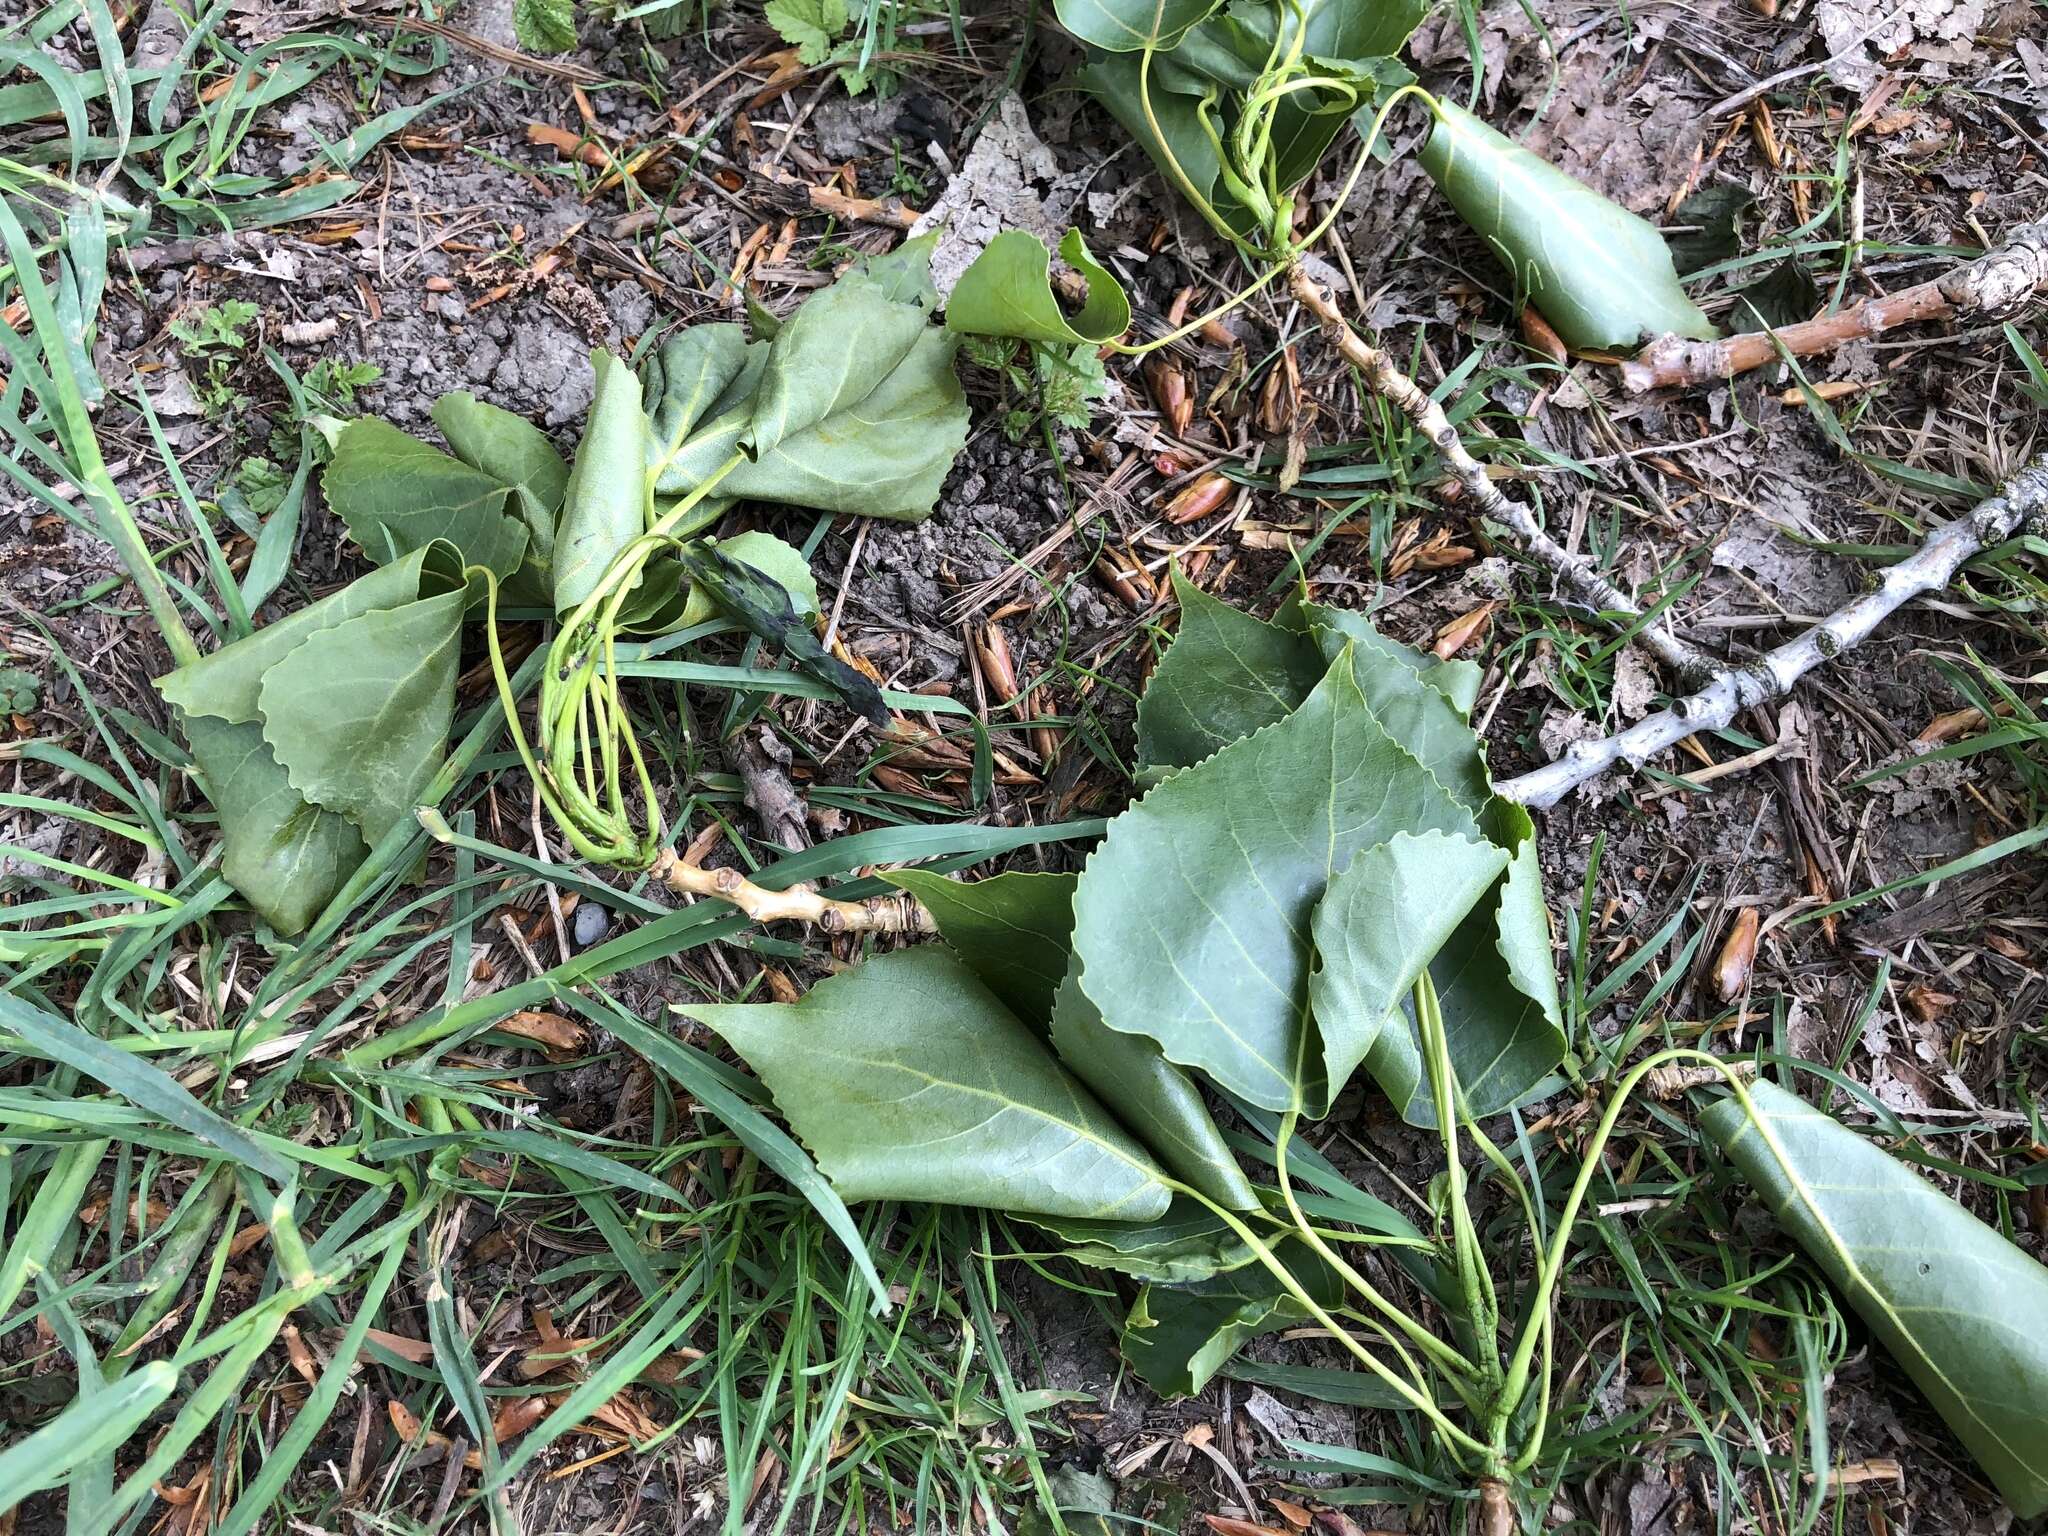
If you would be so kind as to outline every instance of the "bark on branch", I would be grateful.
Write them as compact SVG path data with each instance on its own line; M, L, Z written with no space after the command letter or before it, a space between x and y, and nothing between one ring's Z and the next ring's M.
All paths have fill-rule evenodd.
M650 873L677 894L710 897L728 903L758 922L792 921L810 924L829 934L861 932L890 933L933 933L937 931L930 913L908 893L853 902L825 898L804 886L772 891L749 880L739 871L731 868L711 869L689 862L672 851L665 851L654 864Z
M1928 534L1917 553L1886 570L1876 588L1857 597L1802 634L1745 665L1722 670L1707 685L1668 709L1604 740L1576 742L1551 764L1497 785L1497 793L1535 808L1548 808L1579 787L1620 764L1639 765L1696 732L1725 728L1745 709L1786 696L1803 676L1866 640L1884 620L1912 599L1944 588L1967 560L2023 531L2048 535L2048 454L2043 454L1974 510Z
M1396 408L1431 441L1471 507L1512 532L1528 556L1552 572L1574 600L1595 611L1619 619L1624 627L1640 626L1635 639L1689 686L1713 674L1719 664L1659 623L1646 623L1636 602L1605 578L1589 558L1569 552L1543 530L1532 511L1500 490L1466 448L1442 407L1392 363L1384 352L1368 344L1353 331L1329 295L1298 265L1289 275L1292 294L1319 322L1342 356L1361 372L1369 388Z
M1751 370L1779 358L1779 346L1796 358L1829 353L1849 341L1872 336L1902 325L1942 319L1995 321L2012 317L2048 285L2048 220L2017 227L2003 246L1938 278L1827 316L1770 331L1748 333L1710 341L1690 341L1670 335L1659 337L1621 368L1624 386L1634 394L1661 387L1709 382Z

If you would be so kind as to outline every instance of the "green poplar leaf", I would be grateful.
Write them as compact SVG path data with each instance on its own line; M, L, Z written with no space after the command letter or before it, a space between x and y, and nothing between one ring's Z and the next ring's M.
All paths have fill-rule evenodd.
M429 413L457 458L495 477L505 484L526 488L538 504L552 513L559 508L571 472L545 433L527 419L481 399L466 390L440 395Z
M1468 720L1483 680L1484 668L1461 659L1442 660L1383 635L1364 614L1305 602L1281 618L1292 627L1303 627L1314 633L1326 658L1333 655L1345 639L1354 642L1361 654L1403 666L1450 701L1461 720Z
M1181 1288L1150 1284L1137 1296L1126 1319L1120 1347L1126 1359L1153 1390L1163 1397L1190 1396L1201 1392L1222 1365L1251 1338L1303 1322L1312 1316L1262 1264L1251 1264ZM1309 1295L1326 1308L1340 1304L1345 1293L1342 1280L1303 1243L1293 1239L1274 1245L1276 1255Z
M1199 103L1213 82L1202 73L1176 65L1178 54L1155 58L1149 74L1149 89L1141 96L1141 61L1138 53L1105 52L1076 72L1076 81L1094 97L1158 166L1176 192L1187 191L1165 167L1173 163L1198 196L1209 203L1232 231L1247 239L1259 235L1257 221L1245 206L1218 186L1222 166L1215 142L1204 129ZM1151 111L1149 118L1144 108L1145 96L1149 96Z
M1050 286L1050 254L1036 234L1014 229L998 233L959 278L947 300L945 323L948 330L1067 346L1104 343L1126 332L1132 319L1128 298L1115 276L1092 258L1078 229L1068 229L1059 246L1061 258L1087 281L1086 301L1079 313L1070 317L1060 306Z
M224 849L221 875L281 934L288 937L303 931L342 887L369 851L359 831L343 817L310 804L294 790L255 723L232 725L208 716L184 716L185 735L207 795L218 810Z
M740 445L757 461L785 439L863 401L908 355L924 334L938 301L929 274L930 244L920 244L924 268L920 279L911 264L885 257L865 259L830 286L811 295L782 324L771 344Z
M749 344L744 329L736 323L695 324L662 344L641 366L640 380L650 416L649 467L658 469L700 423L718 415L727 392L738 388L740 393L723 408L740 403L749 393L767 359L767 344Z
M429 413L457 458L510 486L514 493L508 506L528 527L532 557L542 568L552 565L555 525L571 471L545 433L526 419L475 397L466 390L441 395Z
M1466 223L1487 241L1512 274L1516 297L1534 303L1568 346L1579 351L1633 348L1646 337L1669 333L1704 340L1718 332L1679 285L1669 250L1655 226L1604 197L1449 101L1435 102L1436 121L1418 159Z
M409 814L442 761L452 720L460 630L468 594L459 554L438 540L360 578L347 587L158 681L159 690L179 710L200 776L219 815L224 844L223 875L282 935L302 931L367 855L367 845Z
M927 871L903 870L885 877L918 898L933 914L943 940L1019 1020L1050 1041L1061 1060L1170 1171L1226 1206L1248 1210L1258 1203L1193 1080L1162 1058L1154 1041L1107 1030L1075 978L1071 952L1075 875L1011 872L973 883L956 882Z
M1055 10L1061 26L1078 40L1113 53L1172 49L1190 29L1220 9L1223 0L1055 0Z
M345 817L374 845L396 823L409 818L441 763L452 725L466 591L459 585L439 595L368 612L314 635L263 674L260 698L265 738L293 786L308 801Z
M567 615L595 591L614 559L646 530L649 498L646 476L648 424L642 409L640 380L626 364L603 348L590 354L596 377L594 397L565 492L555 552L553 600L556 613Z
M915 1200L1104 1219L1150 1220L1166 1213L1170 1197L1151 1159L968 968L939 945L925 945L884 955L826 980L795 1004L685 1005L678 1010L715 1030L757 1072L842 1198Z
M1468 663L1440 663L1382 635L1360 614L1305 604L1301 614L1312 627L1324 657L1334 659L1347 643L1352 646L1361 688L1380 722L1438 777L1460 802L1479 815L1493 794L1479 739L1468 723L1469 695L1476 696L1479 670Z
M1359 853L1403 832L1444 831L1477 840L1481 832L1471 813L1380 725L1361 693L1348 647L1306 701L1286 718L1168 778L1115 820L1088 865L1076 895L1077 945L1087 992L1112 1030L1155 1038L1170 1061L1199 1069L1232 1094L1264 1109L1285 1110L1327 1100L1309 1020L1310 915L1334 876Z
M1125 1273L1141 1281L1186 1285L1256 1262L1252 1251L1210 1209L1187 1197L1177 1195L1164 1215L1150 1222L1130 1223L1036 1215L1017 1218L1060 1239L1067 1256L1083 1266Z
M930 277L931 237L921 237L888 254L865 259L828 288L813 295L764 343L747 344L737 372L731 372L735 332L727 327L699 327L664 348L646 374L657 441L651 451L658 496L680 495L724 469L719 496L769 501L850 514L918 521L929 515L968 430L969 409L952 367L957 341L927 323L938 301ZM675 350L706 329L722 333L701 352Z
M934 916L941 938L1017 1018L1044 1037L1071 955L1072 899L1077 877L1071 874L1012 871L974 882L954 881L931 871L907 869L887 873L882 877L919 900Z
M1482 907L1509 863L1506 851L1491 844L1435 832L1414 836L1403 833L1358 854L1335 878L1314 913L1313 928L1318 967L1311 979L1311 996L1330 1100L1373 1050L1391 1016L1399 1028L1399 1013L1413 986L1475 907L1490 919L1490 903ZM1326 1114L1330 1105L1324 1101L1313 1112ZM1394 1100L1405 1107L1413 1091Z
M1362 615L1312 604L1288 604L1274 622L1260 622L1179 581L1182 629L1156 669L1139 707L1139 761L1151 776L1198 759L1219 745L1287 717L1305 693L1303 678L1350 649L1354 678L1374 717L1475 819L1509 861L1497 894L1469 912L1432 968L1468 1101L1483 1115L1517 1103L1554 1068L1564 1049L1561 1005L1557 997L1531 822L1524 810L1493 797L1479 743L1465 718L1477 694L1479 671L1468 663L1444 663L1383 636ZM1377 1032L1366 1065L1411 1124L1434 1123L1409 1001L1404 995L1397 1027ZM1426 879L1406 899L1429 900L1431 887Z
M1456 1075L1471 1113L1482 1118L1523 1102L1560 1062L1567 1046L1532 823L1523 808L1496 799L1490 802L1480 819L1495 847L1511 850L1507 872L1494 897L1469 912L1430 964ZM1425 1127L1436 1124L1411 999L1403 998L1400 1017L1381 1030L1366 1061L1367 1069L1409 1123Z
M1063 1063L1095 1092L1169 1171L1222 1206L1239 1210L1258 1209L1258 1195L1236 1162L1191 1076L1165 1059L1154 1039L1108 1029L1084 989L1075 963L1060 986L1051 1019L1050 1040Z
M1396 56L1429 12L1429 0L1378 0L1362 5L1353 0L1301 0L1299 24L1303 54L1315 59L1355 64ZM1271 49L1284 14L1281 8L1251 0L1237 0L1226 13L1227 19L1244 30L1255 52L1251 56L1262 63Z
M465 563L488 567L501 582L527 576L531 534L525 521L509 509L514 490L507 482L413 437L376 417L361 417L346 423L335 439L333 455L322 476L328 502L366 554L380 565L389 565L441 538L456 546Z
M958 341L936 327L926 327L901 359L863 394L812 425L784 437L734 469L720 484L720 494L854 515L918 521L931 514L953 462L965 443L971 411L952 367Z
M1047 1468L1046 1483L1051 1503L1019 1510L1016 1527L1017 1536L1045 1536L1061 1527L1070 1536L1111 1536L1125 1524L1116 1510L1116 1487L1110 1478L1099 1472L1088 1472L1072 1462ZM1059 1528L1048 1517L1048 1509L1056 1509L1061 1518Z
M158 690L168 702L189 715L204 715L235 724L261 721L261 687L264 674L316 634L360 616L415 600L423 590L446 590L445 581L460 586L460 574L453 569L453 552L442 544L439 557L430 569L429 545L401 557L397 563L372 570L340 590L158 680Z
M1899 1161L1790 1092L1762 1080L1747 1087L1758 1117L1753 1122L1733 1095L1713 1105L1700 1118L1701 1127L1762 1197L1785 1231L1825 1274L1909 1375L2022 1521L2048 1511L2048 1270Z
M1220 747L1284 718L1304 700L1348 641L1355 648L1361 684L1389 730L1432 766L1481 763L1477 740L1466 723L1483 674L1472 662L1438 660L1384 636L1361 614L1314 604L1288 604L1274 621L1259 620L1201 591L1174 569L1173 580L1181 615L1180 628L1139 701L1138 752L1141 777L1154 777L1201 760ZM1395 668L1404 668L1451 703L1448 713L1427 698L1410 700L1411 687ZM1476 786L1471 767L1460 765L1446 783L1462 795ZM1466 803L1476 811L1489 791L1480 791Z
M1224 747L1286 717L1303 702L1328 670L1329 661L1301 634L1242 612L1188 582L1176 565L1171 574L1180 614L1179 629L1140 699L1137 715L1137 756L1142 772L1153 775L1198 763Z
M1533 821L1523 807L1495 798L1478 739L1464 719L1478 678L1380 636L1361 616L1307 604L1302 611L1328 655L1351 643L1359 683L1378 719L1479 821L1481 829L1507 862L1495 896L1469 909L1430 964L1460 1089L1475 1115L1494 1114L1522 1101L1560 1061L1567 1043L1556 985ZM1435 1115L1410 997L1403 993L1395 1026L1377 1033L1366 1066L1409 1124L1434 1126ZM1428 899L1430 884L1416 885L1408 900Z

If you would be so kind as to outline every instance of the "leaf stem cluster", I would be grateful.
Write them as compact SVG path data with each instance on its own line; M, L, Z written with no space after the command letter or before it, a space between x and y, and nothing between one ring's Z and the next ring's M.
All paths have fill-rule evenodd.
M1459 1088L1434 987L1426 970L1414 985L1414 1009L1446 1163L1443 1185L1450 1227L1442 1263L1453 1283L1468 1350L1454 1345L1361 1274L1307 1217L1293 1189L1287 1161L1299 1113L1282 1115L1275 1138L1275 1168L1286 1221L1269 1212L1264 1233L1199 1190L1170 1180L1177 1193L1201 1203L1228 1227L1298 1305L1364 1368L1424 1419L1456 1462L1479 1481L1485 1495L1526 1482L1546 1446L1554 1368L1554 1307L1579 1215L1622 1112L1639 1087L1667 1080L1673 1063L1690 1063L1692 1080L1725 1082L1751 1123L1771 1134L1753 1107L1740 1070L1705 1052L1681 1046L1658 1051L1621 1077L1581 1155L1578 1173L1545 1245L1532 1191L1507 1157L1478 1127ZM1504 1337L1500 1301L1472 1209L1462 1141L1466 1136L1514 1196L1537 1252L1536 1283L1518 1321ZM1357 1307L1325 1305L1275 1251L1282 1236L1304 1242L1344 1283ZM1371 1350L1342 1319L1354 1316L1370 1328L1394 1363ZM1464 1404L1472 1428L1446 1414L1438 1381Z
M490 662L517 749L547 810L579 855L593 863L643 868L654 862L661 845L653 814L655 788L619 687L616 643L623 607L653 555L681 544L675 532L746 456L737 452L659 517L654 516L654 486L665 461L645 473L641 490L649 527L614 558L591 593L559 625L542 672L536 715L536 743L530 744L521 726L497 628L497 581L488 580ZM649 819L636 826L627 798L627 765Z

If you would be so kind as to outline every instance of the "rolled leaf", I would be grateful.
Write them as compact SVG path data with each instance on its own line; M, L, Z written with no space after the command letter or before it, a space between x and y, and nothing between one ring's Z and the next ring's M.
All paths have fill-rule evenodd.
M710 540L683 546L676 555L693 586L702 589L716 605L783 653L803 672L834 689L844 703L880 729L888 724L888 710L874 681L829 653L812 631L809 620L797 613L788 590L771 576L733 557Z
M1733 1095L1708 1108L1700 1127L1757 1191L1782 1227L1825 1274L1917 1385L2021 1520L2048 1512L2048 1270L1873 1143L1781 1088L1761 1080L1748 1086L1756 1121Z
M646 531L650 504L646 475L648 429L639 380L629 367L606 349L596 349L590 355L596 378L593 401L566 490L555 550L553 601L557 614L567 614L595 592L613 562L624 549Z
M1436 122L1418 158L1463 220L1489 244L1511 274L1516 300L1533 303L1568 346L1576 350L1632 349L1647 336L1669 333L1703 340L1717 331L1679 285L1670 253L1655 227L1509 139L1452 102L1435 103Z
M1147 152L1174 188L1207 203L1231 232L1253 240L1263 235L1250 211L1231 194L1222 176L1216 140L1203 126L1203 101L1209 100L1210 127L1223 136L1274 54L1276 35L1283 27L1319 77L1348 86L1348 92L1325 86L1290 93L1272 118L1269 179L1281 192L1291 192L1311 176L1349 120L1364 131L1384 94L1414 79L1394 58L1428 9L1422 0L1400 0L1369 5L1323 0L1294 9L1245 0L1182 27L1187 15L1169 8L1154 21L1147 1L1100 0L1107 8L1085 25L1089 39L1105 50L1078 73L1079 81ZM1153 53L1147 78L1141 78L1140 38L1155 28L1168 40ZM1073 0L1076 5L1095 6L1098 0Z
M1353 0L1301 0L1299 7L1302 51L1313 60L1355 63L1390 58L1399 53L1430 10L1429 0L1378 0L1362 5ZM1250 0L1237 0L1222 17L1242 30L1250 46L1240 45L1239 52L1264 61L1283 23L1292 37L1294 28L1285 8Z
M1083 309L1070 317L1060 306L1050 286L1050 253L1035 234L1015 229L998 233L960 276L947 300L945 323L948 330L1061 345L1100 344L1121 335L1130 325L1131 312L1127 295L1113 274L1093 260L1078 229L1068 229L1059 246L1062 259L1085 279L1088 288Z
M1099 1219L1147 1221L1165 1214L1171 1197L1151 1159L1014 1015L956 958L936 944L880 956L819 984L797 1004L680 1006L679 1011L715 1029L757 1073L844 1199L904 1199Z

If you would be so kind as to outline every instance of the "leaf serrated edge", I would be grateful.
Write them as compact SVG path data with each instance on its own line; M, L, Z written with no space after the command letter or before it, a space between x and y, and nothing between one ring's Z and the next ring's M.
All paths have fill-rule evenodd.
M1078 935L1081 919L1079 904L1087 875L1098 857L1109 845L1120 823L1154 798L1185 779L1188 774L1218 759L1226 753L1245 747L1267 734L1285 727L1298 716L1301 705L1295 710L1222 747L1207 757L1173 771L1149 789L1127 809L1111 820L1101 839L1084 862L1075 895L1076 930ZM1316 685L1318 689L1342 666L1346 681L1357 696L1360 707L1384 739L1401 752L1444 796L1448 802L1464 812L1476 827L1479 820L1459 799L1443 786L1440 779L1388 730L1365 696L1351 667L1354 645L1347 636L1344 651L1326 670L1323 680ZM1077 984L1094 1005L1105 1026L1119 1033L1140 1035L1154 1041L1164 1059L1177 1066L1208 1076L1200 1064L1174 1057L1164 1042L1142 1030L1124 1030L1109 1022L1108 1016L1086 984L1086 967L1082 965ZM1312 1011L1304 1007L1304 1018L1312 1018ZM1354 850L1353 859L1366 850ZM1316 907L1310 906L1311 919ZM1332 871L1332 879L1341 871ZM1314 948L1311 940L1310 950L1313 956Z

